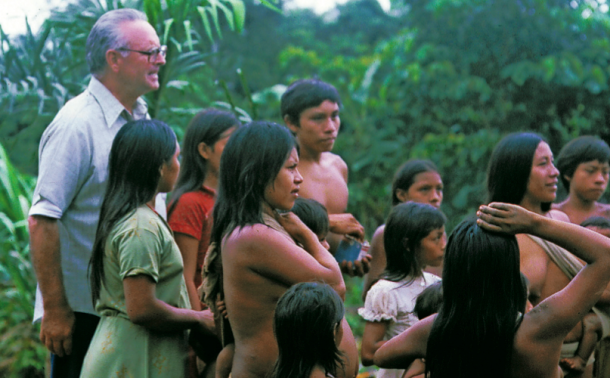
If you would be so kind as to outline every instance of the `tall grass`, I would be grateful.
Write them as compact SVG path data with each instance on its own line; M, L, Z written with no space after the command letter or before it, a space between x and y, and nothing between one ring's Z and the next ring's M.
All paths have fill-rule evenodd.
M38 327L32 326L33 307L36 284L29 255L29 241L27 225L27 215L35 182L34 178L19 173L10 162L4 148L0 144L0 377L29 377L40 376L45 364L46 350L38 338Z

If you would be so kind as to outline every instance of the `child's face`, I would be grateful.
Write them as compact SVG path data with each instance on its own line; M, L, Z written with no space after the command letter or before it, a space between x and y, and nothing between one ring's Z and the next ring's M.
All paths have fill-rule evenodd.
M585 227L600 234L610 238L610 229L596 227L592 226Z
M325 249L330 250L330 246L328 242L326 240L326 234L320 234L322 235L317 235L319 241Z
M601 162L597 160L591 161L579 164L574 172L573 176L569 179L570 183L570 192L585 200L592 201L597 201L602 195L607 187L610 170L610 166L608 162Z
M441 227L430 232L426 237L421 240L418 253L420 265L436 267L441 265L443 260L445 249L447 242L447 237L444 226Z

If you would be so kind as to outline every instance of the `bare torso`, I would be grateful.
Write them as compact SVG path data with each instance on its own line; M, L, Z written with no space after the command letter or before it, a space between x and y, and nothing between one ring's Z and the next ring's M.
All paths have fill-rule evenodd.
M226 307L230 317L231 325L235 340L235 352L233 360L232 376L236 378L263 377L271 371L278 355L277 344L274 337L272 329L274 309L278 300L287 289L288 285L275 281L256 272L249 267L248 251L234 250L228 242L222 253L223 260L224 290Z
M596 202L591 209L587 210L578 208L570 203L568 199L558 204L553 205L553 209L559 210L566 214L569 218L569 221L576 224L580 224L587 219L594 216L602 216L610 219L610 205Z
M329 214L341 214L345 212L347 208L349 193L347 183L348 169L346 163L337 155L327 152L321 154L319 161L302 159L299 163L298 169L303 177L303 182L300 186L299 195L304 198L314 199L326 207ZM341 236L333 234L328 236L328 241L331 247L331 251L335 251L340 240Z
M222 250L224 298L235 341L235 349L231 374L233 378L265 378L271 371L278 356L278 349L273 330L273 318L277 301L292 284L320 280L328 283L337 290L336 286L342 287L342 294L345 289L341 275L335 261L321 245L319 247L329 256L323 260L319 257L317 261L313 254L297 246L293 239L260 223L234 231L224 240ZM344 319L344 339L338 348L348 356L358 356L351 330ZM358 368L357 358L352 358L347 365L346 374L339 377L354 377ZM329 261L336 267L332 270L326 267Z
M330 214L336 214L345 212L348 202L347 171L347 165L339 156L326 151L321 156L319 162L313 161L309 161L304 159L300 161L298 168L304 179L300 187L299 193L302 197L314 199L324 205Z

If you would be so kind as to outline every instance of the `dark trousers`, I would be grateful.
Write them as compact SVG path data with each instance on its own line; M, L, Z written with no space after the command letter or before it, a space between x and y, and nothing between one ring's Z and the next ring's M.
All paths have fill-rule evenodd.
M81 371L84 359L100 318L97 316L85 313L75 312L75 326L72 338L72 351L70 355L59 358L56 354L51 354L51 378L79 378Z

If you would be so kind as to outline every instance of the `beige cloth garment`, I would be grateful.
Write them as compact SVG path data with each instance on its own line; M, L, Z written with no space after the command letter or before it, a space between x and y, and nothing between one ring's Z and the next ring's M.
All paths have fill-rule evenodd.
M566 250L553 243L532 235L527 235L545 251L550 258L571 281L584 266L576 257ZM602 340L610 335L610 315L597 307L593 307L592 310L599 317L602 324Z

